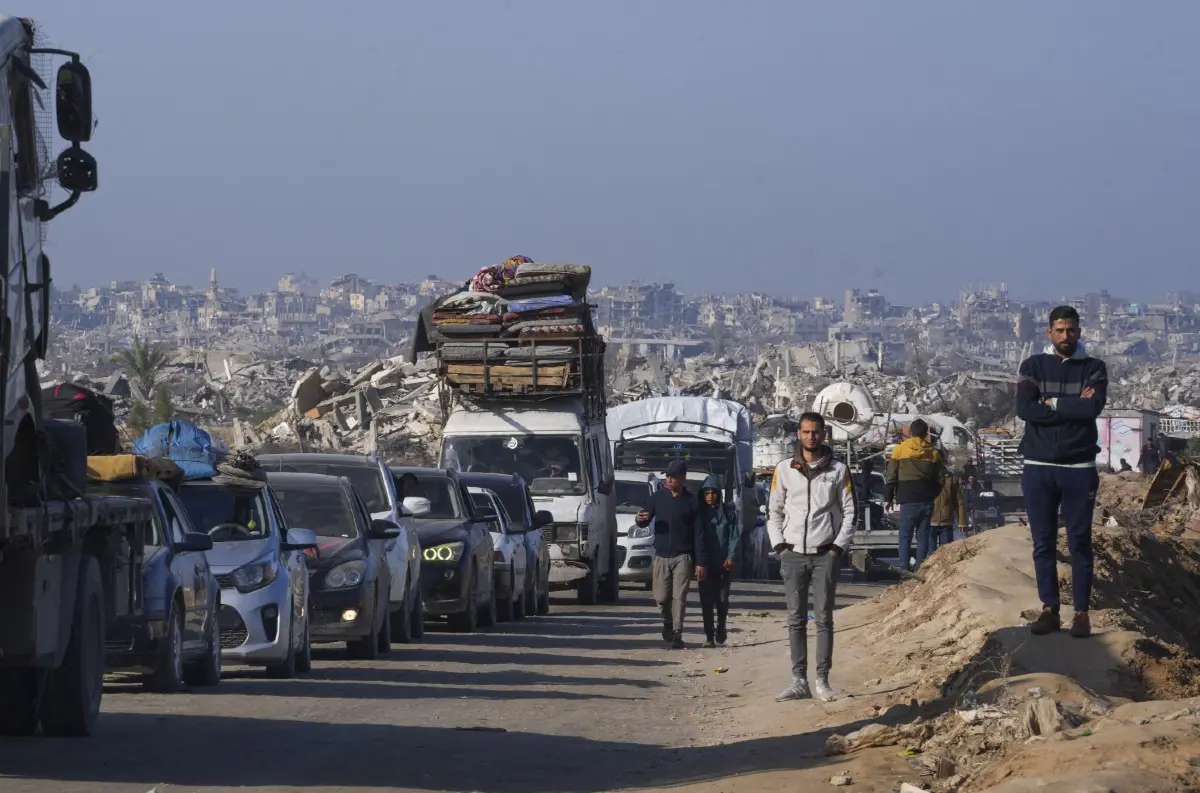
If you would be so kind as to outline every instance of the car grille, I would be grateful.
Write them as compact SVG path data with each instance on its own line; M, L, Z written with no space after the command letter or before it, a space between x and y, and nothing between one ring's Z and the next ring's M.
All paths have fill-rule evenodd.
M624 566L628 552L627 548L623 546L618 546L617 551L617 558L619 566Z
M230 589L235 588L234 578L232 573L221 574L214 577L219 587L223 589Z
M235 649L243 645L248 640L248 631L242 617L232 606L222 605L219 612L218 621L220 632L220 643L222 649Z

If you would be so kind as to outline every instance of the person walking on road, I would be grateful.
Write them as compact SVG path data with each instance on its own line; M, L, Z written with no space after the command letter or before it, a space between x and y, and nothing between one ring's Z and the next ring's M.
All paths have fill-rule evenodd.
M1070 635L1081 639L1091 634L1089 607L1093 577L1092 520L1099 478L1095 459L1100 451L1096 420L1106 404L1107 372L1104 362L1087 354L1080 340L1080 318L1075 308L1061 305L1050 312L1048 332L1050 343L1043 353L1029 357L1020 364L1016 404L1017 416L1027 423L1019 451L1024 457L1022 486L1033 543L1033 559L1042 612L1029 626L1034 635L1044 635L1061 629L1060 602L1056 553L1060 509L1066 528L1071 561L1074 615Z
M900 566L908 570L913 540L920 546L921 538L928 535L935 502L942 489L945 469L941 454L927 438L929 425L918 417L910 423L911 436L893 449L887 468L886 499L888 509L893 504L899 504L899 542ZM918 549L918 566L921 557Z
M703 543L698 541L696 530L697 502L695 495L686 488L687 466L682 460L674 460L668 466L665 473L666 487L655 491L648 503L635 517L636 526L643 527L653 524L653 541L655 553L652 569L652 587L654 596L662 612L664 624L662 637L674 649L683 649L682 631L687 599L693 574L702 581L706 569Z
M815 695L825 702L837 696L829 681L833 648L833 615L841 557L849 550L855 527L856 499L848 466L834 459L832 450L825 442L825 420L820 414L809 412L801 415L795 457L781 461L775 468L770 491L767 526L771 544L779 556L784 583L793 683L777 696L777 702L802 699ZM807 628L810 585L816 631L816 681L811 692L808 680Z
M940 547L953 541L957 520L957 528L965 534L968 528L967 519L967 508L964 490L958 477L949 473L945 478L942 489L934 503L929 532L925 535L918 536L916 555L918 569L927 556Z
M722 502L722 483L720 475L709 475L701 486L696 529L698 541L704 546L705 572L698 584L706 642L705 647L724 646L727 636L726 624L729 605L729 595L732 574L739 556L741 541L741 528L734 506Z

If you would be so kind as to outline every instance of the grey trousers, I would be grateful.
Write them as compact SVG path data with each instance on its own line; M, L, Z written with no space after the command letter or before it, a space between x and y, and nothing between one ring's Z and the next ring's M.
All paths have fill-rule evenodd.
M833 615L840 562L839 557L832 554L803 554L785 551L781 556L781 571L785 590L792 671L795 679L807 679L808 662L807 651L807 630L809 593L811 584L814 621L817 633L816 654L816 670L818 678L826 678L832 666L833 636Z
M652 572L653 595L663 614L664 628L676 634L682 634L683 624L690 584L695 571L695 566L692 555L682 554L671 557L654 556Z

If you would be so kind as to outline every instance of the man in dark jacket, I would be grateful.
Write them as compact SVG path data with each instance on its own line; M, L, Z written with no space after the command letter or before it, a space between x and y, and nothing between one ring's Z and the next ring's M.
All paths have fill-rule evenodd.
M705 647L724 646L727 637L726 625L731 577L740 552L741 530L737 514L732 505L722 503L722 477L711 475L702 483L696 530L698 542L704 547L705 572L699 583L700 601L706 638ZM714 629L714 607L716 612L716 620Z
M889 507L894 503L899 504L899 541L900 567L908 569L913 540L928 535L933 514L934 503L942 489L945 467L940 453L928 439L928 424L918 417L910 423L911 437L897 445L893 450L887 467L886 500Z
M1087 355L1080 341L1080 316L1072 306L1059 306L1050 313L1048 335L1051 343L1043 353L1026 358L1020 365L1015 412L1026 424L1020 450L1024 458L1022 486L1033 543L1034 566L1043 612L1029 627L1036 636L1061 629L1060 606L1056 552L1060 507L1066 530L1071 557L1074 616L1070 634L1080 639L1091 634L1088 610L1093 580L1092 523L1094 504L1099 482L1096 459L1100 450L1096 420L1105 407L1107 378L1105 362Z
M687 468L683 460L674 460L666 468L666 487L655 492L645 507L636 514L635 522L639 527L654 526L653 540L655 553L652 570L653 593L664 617L663 639L676 649L683 649L682 630L687 598L693 574L702 581L707 570L703 544L698 541L696 530L697 502L695 495L685 487Z

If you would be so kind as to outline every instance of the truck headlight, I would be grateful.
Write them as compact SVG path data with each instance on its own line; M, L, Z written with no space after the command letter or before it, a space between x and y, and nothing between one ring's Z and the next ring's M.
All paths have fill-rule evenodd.
M456 562L462 557L465 547L463 542L459 541L430 547L423 550L423 560L430 562Z
M634 525L636 526L631 527L627 536L631 539L641 539L648 538L652 535L651 527L647 526L645 527L641 527Z
M359 585L364 578L365 562L361 560L354 560L339 565L328 571L324 578L324 586L329 589L353 588Z
M561 543L567 542L572 543L579 541L581 537L581 529L578 523L557 523L553 524L554 536L554 541Z
M232 573L233 583L240 592L247 593L260 589L270 584L276 577L278 573L277 559L273 555L256 561L236 569Z

